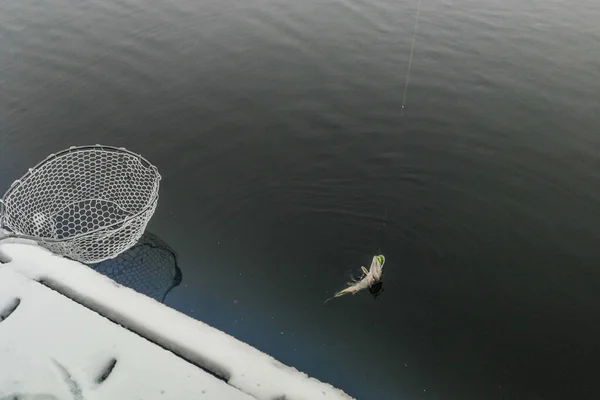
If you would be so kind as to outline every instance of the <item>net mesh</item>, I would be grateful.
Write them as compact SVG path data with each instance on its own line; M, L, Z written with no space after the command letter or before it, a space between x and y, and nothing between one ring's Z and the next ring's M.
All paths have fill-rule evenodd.
M115 257L135 244L142 235L157 205L160 176L157 169L140 156L124 149L100 146L72 147L72 148L50 156L13 184L3 198L3 217L2 226L14 234L34 237L41 245L58 254L86 263L95 263Z
M169 291L180 284L182 280L182 274L178 265L176 253L170 246L154 234L146 231L140 239L134 246L113 259L90 265L94 269L124 286L129 287L158 301L163 302Z

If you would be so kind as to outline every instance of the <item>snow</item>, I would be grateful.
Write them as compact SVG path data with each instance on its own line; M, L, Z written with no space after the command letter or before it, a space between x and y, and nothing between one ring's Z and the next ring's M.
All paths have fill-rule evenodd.
M123 286L81 264L54 255L39 246L10 239L0 242L0 261L11 261L0 265L0 370L10 372L0 374L0 397L19 394L47 394L47 398L104 399L138 398L217 399L301 400L306 399L352 399L347 394L285 365L252 347L220 331ZM22 299L15 311L2 321L3 310L10 310L16 298ZM98 383L113 361L117 362L105 382Z
M28 398L37 399L142 399L222 399L249 400L253 398L165 350L42 285L21 275L9 268L0 268L0 313L6 317L0 321L0 399Z

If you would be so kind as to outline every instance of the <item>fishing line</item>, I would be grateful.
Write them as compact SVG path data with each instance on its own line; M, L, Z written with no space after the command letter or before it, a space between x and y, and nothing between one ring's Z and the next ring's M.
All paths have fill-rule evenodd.
M382 253L381 247L381 243L382 243L388 218L388 213L387 209L386 209L382 224L381 224L378 237L377 240L378 250L378 254Z
M401 110L401 116L403 116L404 111L406 103L408 86L409 86L410 75L414 51L418 26L420 17L420 13L422 0L418 0L417 13L416 11L415 23L413 35L410 54L408 64L406 79Z
M376 298L383 290L381 278L381 274L383 269L383 262L377 272L378 276L374 276L373 263L368 271L362 266L363 278L357 282L354 279L352 284L345 289L334 294L334 296L326 299L324 304L339 296L350 293L355 293L368 287L369 291ZM415 18L415 23L414 27L405 83L400 116L403 116L406 103L411 70L418 27L422 0L418 0L417 10ZM388 211L386 208L384 218L380 227L379 238L376 239L380 247L382 242L388 220ZM381 249L379 249L378 254L381 254ZM378 289L374 289L376 285Z
M410 76L416 41L416 39L420 17L420 13L422 2L422 0L418 0L417 9L415 17L415 22L413 31L412 40L405 82L400 116L403 117L405 107L407 98L407 94L410 80ZM383 235L386 227L388 216L388 210L386 209L384 218L381 229L379 238L377 239L379 247L381 244ZM379 249L379 253L381 253L381 249Z

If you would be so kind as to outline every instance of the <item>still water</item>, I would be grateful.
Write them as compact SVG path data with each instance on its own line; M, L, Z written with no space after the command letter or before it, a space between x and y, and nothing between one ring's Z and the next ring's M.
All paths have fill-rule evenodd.
M149 228L178 252L183 281L167 295L165 302L361 399L600 399L600 138L600 1L423 0L406 105L400 114L417 4L411 0L260 0L252 1L218 0L8 0L0 3L0 186L5 187L49 153L74 145L99 143L127 147L154 162L162 173L161 201ZM378 251L386 256L385 292L375 301L367 293L322 303Z

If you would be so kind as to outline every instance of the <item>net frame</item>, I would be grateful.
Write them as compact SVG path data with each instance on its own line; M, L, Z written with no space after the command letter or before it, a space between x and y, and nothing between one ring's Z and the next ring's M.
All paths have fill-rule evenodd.
M122 147L105 146L98 145L73 146L60 152L52 154L29 170L19 179L13 182L0 201L0 227L7 233L4 237L15 237L33 240L57 254L88 264L101 262L115 257L135 245L142 235L157 206L161 176L156 167L143 157ZM44 180L44 174L49 174L48 169L57 168L63 172L67 171L67 163L80 169L70 173L75 184L105 192L114 189L110 173L121 180L128 178L131 188L135 189L131 176L131 169L119 169L117 165L102 164L102 157L114 157L139 170L133 171L143 173L143 183L137 187L144 190L144 195L136 199L135 195L120 188L122 196L127 195L137 201L123 208L115 199L97 199L102 205L114 203L115 209L123 214L103 221L97 215L98 226L85 230L70 223L63 230L73 229L75 233L67 235L57 233L58 228L54 225L55 231L39 229L39 226L34 226L39 209L24 210L20 202L25 202L24 198L32 197L49 209L53 207L49 200L62 200L62 211L66 213L68 208L78 203L90 203L85 213L90 212L90 204L94 201L94 196L78 196L83 198L69 202L68 194L52 193L52 189L56 189L57 185ZM109 167L101 170L103 179L87 166L77 162L79 157L86 161L92 161L91 154L100 158L100 167ZM104 186L99 189L95 186L95 179L99 179ZM41 214L47 221L56 217L57 212L50 216ZM87 227L94 225L90 222Z

